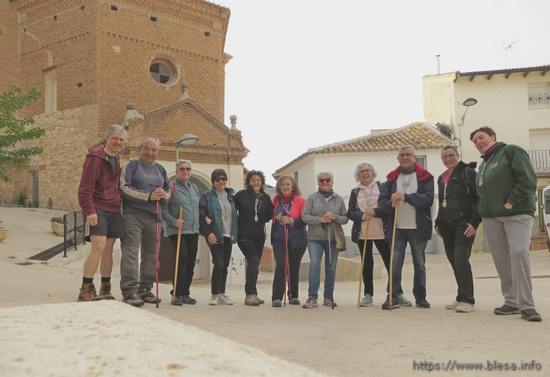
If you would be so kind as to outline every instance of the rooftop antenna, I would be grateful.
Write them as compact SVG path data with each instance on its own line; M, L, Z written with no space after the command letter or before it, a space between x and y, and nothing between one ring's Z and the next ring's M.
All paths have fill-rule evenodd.
M440 54L438 54L436 55L437 63L437 73L440 74Z
M504 50L505 63L505 67L503 68L507 69L508 67L508 52L513 46L516 42L517 41L512 41L508 43L505 42L503 46Z

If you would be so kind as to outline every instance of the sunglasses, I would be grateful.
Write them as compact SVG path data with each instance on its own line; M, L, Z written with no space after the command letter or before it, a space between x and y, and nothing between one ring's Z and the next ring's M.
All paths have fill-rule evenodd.
M225 181L223 182L227 181L227 177L222 177L224 176L220 177L219 177L213 180L216 182Z
M329 183L333 180L330 178L322 178L317 180L319 181L317 182L322 183Z
M189 167L182 167L177 170L181 171L191 171L191 168Z

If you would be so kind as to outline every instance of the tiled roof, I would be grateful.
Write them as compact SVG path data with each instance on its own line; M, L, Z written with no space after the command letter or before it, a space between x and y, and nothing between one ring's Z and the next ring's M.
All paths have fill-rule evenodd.
M517 68L513 68L493 70L480 71L464 72L456 71L456 78L463 77L468 77L471 81L476 76L491 76L499 74L504 74L507 79L511 74L516 73L522 73L525 77L531 72L539 72L544 76L550 69L550 65L544 65L540 66L524 67Z
M427 123L415 122L407 126L376 133L344 141L308 149L305 153L296 158L277 170L274 175L307 156L313 154L369 152L397 151L401 145L413 145L417 150L428 149L437 149L453 142L444 136L435 128Z

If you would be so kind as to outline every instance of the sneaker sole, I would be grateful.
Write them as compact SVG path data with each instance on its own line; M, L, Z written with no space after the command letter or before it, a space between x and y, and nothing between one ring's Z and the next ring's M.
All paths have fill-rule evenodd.
M514 311L506 312L505 312L498 310L495 309L494 312L494 314L499 315L514 315L521 314L521 311L518 309Z
M523 316L522 314L522 318L527 321L532 322L541 322L542 320L543 319L539 316L534 316L528 317L530 316Z
M131 303L124 301L123 302L125 303L132 306L136 307L140 307L144 306L144 302L138 303Z

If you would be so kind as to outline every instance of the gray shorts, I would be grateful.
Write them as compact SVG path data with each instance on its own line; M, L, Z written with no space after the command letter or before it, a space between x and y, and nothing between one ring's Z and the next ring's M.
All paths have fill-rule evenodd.
M89 226L89 232L90 236L96 235L99 236L105 236L108 238L121 238L123 229L122 222L122 217L120 213L110 212L99 209L96 209L96 213L98 217L98 224L95 226Z

